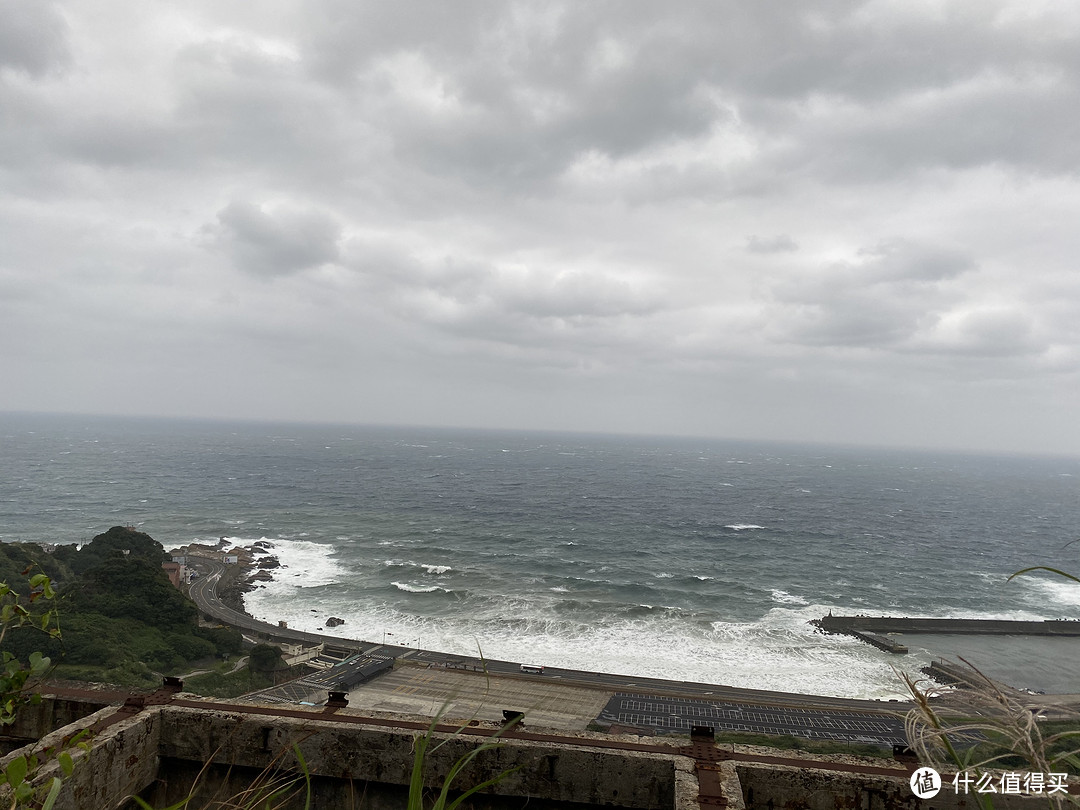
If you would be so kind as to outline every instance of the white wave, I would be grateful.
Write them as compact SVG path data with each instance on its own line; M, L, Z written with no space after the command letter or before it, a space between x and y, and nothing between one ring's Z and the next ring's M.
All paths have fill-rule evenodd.
M559 593L568 593L569 591L567 587L561 586L555 586L548 589L552 592Z
M452 570L451 566L445 565L421 564L421 567L431 574L442 574Z
M395 581L391 583L400 590L412 593L429 593L441 590L445 590L436 586L420 586Z
M703 581L710 581L715 580L715 577L710 576L698 575L694 575L696 579Z
M809 602L804 598L779 589L772 589L771 594L772 600L778 603L784 604L809 605Z
M1080 606L1080 583L1063 578L1026 576L1013 581L1021 580L1027 587L1026 597L1028 601L1040 605L1047 614L1047 618L1061 618L1064 614L1074 612L1066 609Z
M260 541L270 545L270 553L279 560L280 568L267 570L274 579L265 582L265 588L245 595L245 604L251 614L261 618L268 612L277 612L280 605L295 600L303 601L306 597L304 593L311 589L334 585L347 578L350 574L335 557L335 548L331 545L309 540L261 537L257 539L226 538L239 545L249 545Z
M902 697L900 683L892 669L897 660L852 638L819 634L806 621L839 611L835 605L778 604L758 621L696 625L651 604L640 605L648 613L622 619L568 620L551 611L558 598L543 589L527 589L496 600L489 606L451 615L421 616L384 601L342 602L340 595L312 593L310 598L274 599L273 615L261 617L268 621L287 620L290 627L312 631L323 626L327 614L345 618L349 638L391 642L462 655L476 655L479 649L488 658L511 661L533 660L546 665L650 677L835 696L884 699ZM401 581L393 585L406 593L427 593L447 589ZM912 673L929 661L912 654L901 663ZM565 593L564 585L550 590Z
M736 531L759 530L767 528L756 524L735 523L737 524L733 524L725 525L724 528L730 529Z
M665 572L655 573L654 572L653 577L659 579L669 579L674 578L674 574Z

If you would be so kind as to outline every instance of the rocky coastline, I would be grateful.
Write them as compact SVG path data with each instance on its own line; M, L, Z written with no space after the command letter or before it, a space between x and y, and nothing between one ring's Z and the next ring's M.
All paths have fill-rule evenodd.
M260 583L272 581L274 577L272 571L281 568L280 560L272 554L273 544L262 539L246 545L234 545L223 535L216 544L192 543L169 551L174 558L190 556L208 558L225 562L225 569L217 585L217 596L225 606L235 611L251 616L244 602L244 595L260 587ZM331 616L325 620L325 627L333 628L345 624L345 619Z

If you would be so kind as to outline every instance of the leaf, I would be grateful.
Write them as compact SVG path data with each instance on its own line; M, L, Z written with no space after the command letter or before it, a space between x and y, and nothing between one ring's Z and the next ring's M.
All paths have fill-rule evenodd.
M304 810L310 810L312 798L312 792L309 768L297 743L293 743L292 749L300 765L301 770L304 776L306 790Z
M455 810L466 799L473 794L498 783L511 774L524 767L518 764L518 766L508 769L473 787L464 792L452 802L446 806L446 810Z
M62 751L57 757L61 770L66 778L72 775L74 768L74 764L71 755L66 751Z
M58 798L62 785L61 778L53 777L49 791L42 806L42 810L52 810Z
M28 764L25 756L18 756L10 762L5 770L5 774L8 782L13 788L22 783L26 775L28 768Z
M16 806L27 803L33 797L33 788L28 782L22 782L15 788Z
M39 652L36 651L31 653L29 657L30 671L32 675L39 675L47 671L51 664L51 658L44 656Z
M1046 566L1032 566L1015 572L1007 578L1007 582L1014 578L1029 572L1038 570L1047 571L1074 581L1080 582L1078 577L1055 568Z

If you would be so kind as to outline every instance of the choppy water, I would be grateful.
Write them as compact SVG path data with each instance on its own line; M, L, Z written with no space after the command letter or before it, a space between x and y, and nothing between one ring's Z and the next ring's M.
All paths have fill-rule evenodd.
M956 455L721 441L440 430L245 424L0 414L0 540L77 542L117 524L136 525L169 547L197 540L272 541L283 565L275 581L247 597L252 615L314 631L330 614L342 617L349 635L450 651L608 671L844 696L887 697L901 693L892 666L914 669L929 657L930 642L901 660L849 639L815 634L806 622L827 612L1039 619L1080 616L1080 585L1047 576L1004 583L1008 573L1035 563L1080 570L1080 543L1070 546L1080 527L1080 460ZM1013 654L1003 640L1006 678L1020 686L1080 689L1080 644L1045 646L1040 667L1028 667L1034 653Z

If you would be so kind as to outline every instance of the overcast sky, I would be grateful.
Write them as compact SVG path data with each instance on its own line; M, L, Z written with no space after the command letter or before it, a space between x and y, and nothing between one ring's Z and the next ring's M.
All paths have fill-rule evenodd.
M896 0L892 2L363 2L358 0L0 1L0 409L583 430L1080 453L1080 4L1058 0Z

